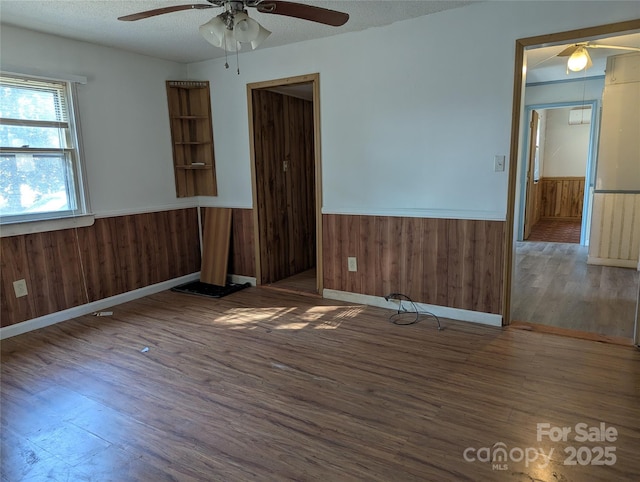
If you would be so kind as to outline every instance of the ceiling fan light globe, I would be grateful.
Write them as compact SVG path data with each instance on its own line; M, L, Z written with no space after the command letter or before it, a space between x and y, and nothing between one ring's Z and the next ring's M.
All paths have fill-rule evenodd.
M258 22L248 17L246 13L241 12L234 15L234 28L233 28L236 40L243 43L247 42L251 42L256 39L259 34L260 26Z
M223 20L218 16L213 18L208 22L204 24L199 27L199 31L203 38L210 43L216 47L220 48L224 48L223 41L224 35L227 30Z
M267 38L271 35L271 31L268 30L263 27L259 24L258 23L259 29L259 30L258 34L255 39L251 42L251 46L254 51L266 38Z
M235 52L241 50L241 45L236 38L233 30L225 29L224 36L221 47L222 48L229 52Z
M587 51L584 47L579 47L569 58L567 64L568 69L574 72L578 72L590 66L590 59L589 55Z

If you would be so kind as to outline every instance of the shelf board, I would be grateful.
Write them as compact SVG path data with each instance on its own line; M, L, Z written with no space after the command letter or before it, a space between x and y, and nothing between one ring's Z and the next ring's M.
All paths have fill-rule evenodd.
M176 169L187 170L208 170L212 169L212 165L183 165L181 166L175 166Z
M187 90L194 89L208 89L209 83L205 81L167 81L167 85L172 88Z

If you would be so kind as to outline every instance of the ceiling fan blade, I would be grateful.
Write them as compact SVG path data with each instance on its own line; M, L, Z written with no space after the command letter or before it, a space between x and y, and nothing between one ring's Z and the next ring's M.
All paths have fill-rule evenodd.
M573 45L568 47L562 51L558 54L556 55L559 57L570 56L581 46L579 45Z
M636 51L640 51L640 48L636 47L616 46L597 44L590 44L585 46L588 48L595 48L614 49L621 50Z
M123 21L133 21L173 12L194 9L206 9L215 7L217 5L197 4L191 4L185 5L172 6L150 10L120 17L117 19Z
M314 6L290 2L275 0L264 0L255 6L259 12L263 13L280 15L303 19L332 26L342 26L348 21L349 15L345 13L337 11Z

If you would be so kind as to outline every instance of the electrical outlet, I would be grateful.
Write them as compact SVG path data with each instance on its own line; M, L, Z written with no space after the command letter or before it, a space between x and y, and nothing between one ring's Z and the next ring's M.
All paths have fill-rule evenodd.
M19 279L21 280L14 281L13 284L15 294L16 298L18 298L23 297L28 295L28 292L26 283L25 279Z
M353 272L357 272L357 258L355 257L348 257L348 271Z
M494 171L497 172L501 172L505 170L505 156L503 155L498 155L494 156Z

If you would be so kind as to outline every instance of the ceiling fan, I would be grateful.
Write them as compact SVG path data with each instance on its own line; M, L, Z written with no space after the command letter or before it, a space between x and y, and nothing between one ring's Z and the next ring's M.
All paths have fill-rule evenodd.
M632 51L640 51L640 48L633 47L617 46L597 44L592 44L588 42L582 42L569 46L556 55L559 57L569 57L567 64L567 69L576 72L590 68L592 64L591 58L588 52L588 49L612 49Z
M348 14L333 10L299 3L276 0L205 0L209 3L171 6L150 10L120 17L117 19L123 21L135 21L155 16L179 11L195 9L224 8L223 12L198 28L202 36L213 45L228 51L239 51L242 43L249 43L253 50L272 33L249 17L246 8L254 8L261 13L292 17L337 27L345 24L349 18Z

